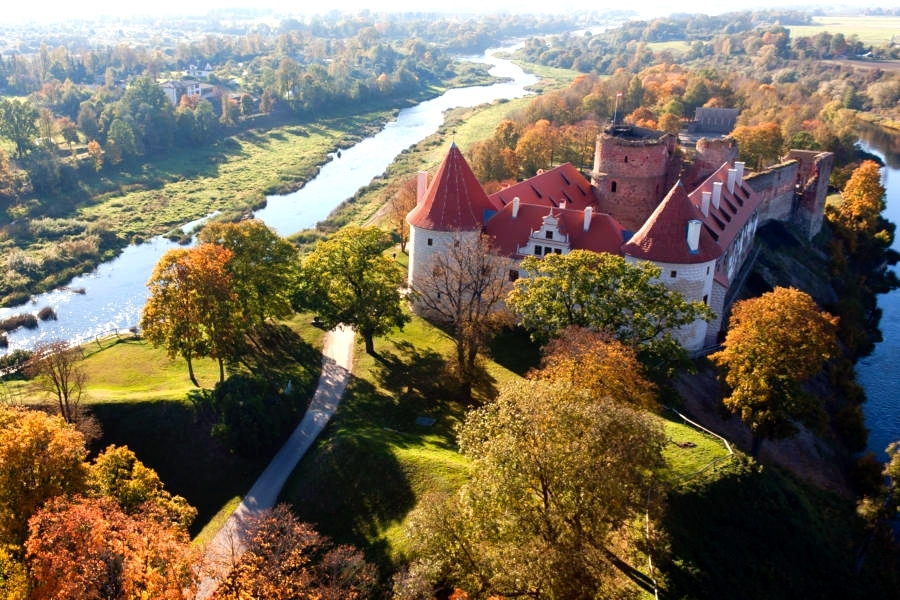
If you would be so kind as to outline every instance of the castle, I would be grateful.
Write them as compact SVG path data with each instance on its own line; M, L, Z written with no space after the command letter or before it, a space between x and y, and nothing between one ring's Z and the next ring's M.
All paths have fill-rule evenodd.
M676 136L658 131L618 124L601 133L597 138L593 168L589 181L568 162L490 195L484 191L459 149L453 144L429 185L426 173L419 173L416 207L406 216L410 227L408 284L412 288L431 274L431 259L458 241L460 236L476 236L482 233L492 237L498 250L518 262L523 258L581 249L618 254L629 261L650 261L661 269L660 282L691 300L703 301L717 316L710 324L701 320L676 332L683 346L695 356L717 343L726 313L752 255L757 227L771 220L785 222L810 239L821 229L828 179L834 162L832 153L792 150L782 162L759 173L746 173L744 164L736 161L738 147L732 138L700 139L696 144L696 157L685 166ZM520 276L516 269L510 272L511 281Z

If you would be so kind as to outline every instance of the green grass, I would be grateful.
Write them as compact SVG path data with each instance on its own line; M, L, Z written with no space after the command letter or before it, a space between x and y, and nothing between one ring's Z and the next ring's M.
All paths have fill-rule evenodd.
M721 440L681 421L677 416L666 414L662 422L668 442L663 453L667 468L664 478L672 485L677 486L696 477L714 477L719 468L730 461L730 454Z
M814 24L806 26L789 26L791 38L796 39L800 37L811 37L823 32L828 32L832 34L841 33L847 38L854 35L866 45L881 46L889 44L893 35L900 35L900 17L878 16L867 17L863 16L817 16L813 18Z

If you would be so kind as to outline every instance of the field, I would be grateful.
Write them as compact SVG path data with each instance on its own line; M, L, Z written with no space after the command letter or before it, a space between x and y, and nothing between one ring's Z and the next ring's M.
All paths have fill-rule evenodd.
M869 17L857 16L817 16L813 18L814 24L806 26L797 26L793 25L788 27L792 40L801 37L811 37L823 32L828 32L832 34L841 33L847 38L854 36L866 45L881 46L891 43L893 36L900 36L900 17L876 16Z

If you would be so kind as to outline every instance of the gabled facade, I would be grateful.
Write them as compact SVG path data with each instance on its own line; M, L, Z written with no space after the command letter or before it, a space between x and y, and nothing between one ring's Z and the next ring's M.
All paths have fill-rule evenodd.
M650 261L661 269L660 282L691 300L705 302L717 316L712 323L699 321L677 332L686 350L697 355L716 343L728 305L744 264L752 254L756 228L768 218L767 191L745 181L743 163L733 161L737 151L732 140L698 142L699 157L687 175L703 179L690 185L673 177L681 167L672 136L645 130L627 131L619 125L598 136L592 184L570 164L565 164L487 196L454 143L429 186L426 174L419 173L418 202L407 218L410 225L409 287L415 288L417 281L430 275L432 258L462 236L490 235L500 252L518 262L525 257L567 253L576 248L617 254L629 261ZM810 167L798 166L799 158L788 162L795 181L803 179L795 171L810 171L798 200L786 200L783 193L773 195L775 205L803 206L803 211L791 210L784 218L812 236L821 225L825 190L820 181L827 180L831 162L828 157L801 155ZM714 168L708 163L721 157L727 158ZM514 269L509 278L519 276Z

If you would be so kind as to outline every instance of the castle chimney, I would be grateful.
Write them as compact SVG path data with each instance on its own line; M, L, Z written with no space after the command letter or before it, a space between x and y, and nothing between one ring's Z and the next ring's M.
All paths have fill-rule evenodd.
M745 166L745 162L738 161L733 164L735 164L735 168L737 172L736 178L738 182L742 182L743 180Z
M512 217L513 219L517 218L518 213L520 204L520 200L519 197L514 197L512 201Z
M692 219L687 222L687 242L690 253L695 253L699 252L699 241L701 229L701 220Z
M584 213L583 229L586 233L588 231L590 226L590 222L592 218L593 209L589 206L585 208Z
M428 179L428 173L425 171L419 171L417 174L417 189L416 194L417 205L421 203L425 195L427 189Z
M729 194L734 194L734 188L736 177L736 169L732 168L728 170L727 185Z
M712 201L712 205L714 209L719 209L723 184L717 181L713 183Z
M704 216L709 216L709 211L711 196L711 192L707 191L702 191L701 211Z

